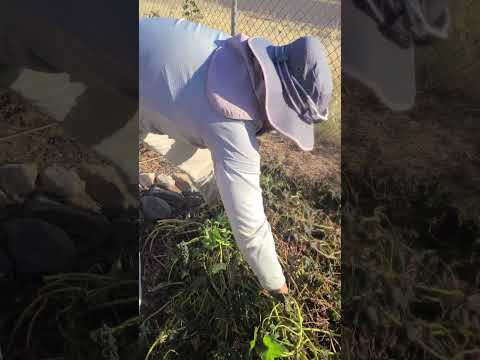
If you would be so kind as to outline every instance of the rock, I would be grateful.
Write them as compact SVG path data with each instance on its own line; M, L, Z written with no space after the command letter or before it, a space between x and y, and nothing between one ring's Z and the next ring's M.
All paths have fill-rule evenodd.
M0 188L16 202L21 202L25 196L33 192L35 188L35 184L38 173L37 165L32 163L33 164L9 164L0 166Z
M155 185L162 187L168 190L174 192L179 193L182 191L176 186L175 181L172 176L161 174L157 174L155 180Z
M180 193L173 192L162 188L157 186L153 186L148 192L148 195L155 196L160 198L167 202L168 204L173 206L173 207L177 208L183 205L184 201L184 196Z
M156 196L150 195L146 195L141 197L140 201L142 206L142 209L145 219L151 221L159 220L167 218L171 215L172 211L168 203L162 199Z
M86 191L104 210L115 209L125 210L131 207L137 207L137 200L130 193L126 185L122 180L119 174L113 167L105 165L101 166L100 165L84 164L79 171L80 176L86 183Z
M87 210L99 213L101 211L100 207L87 193L83 193L75 196L69 197L65 201L67 204Z
M66 168L56 165L52 165L45 169L40 175L39 179L43 189L47 193L52 194L65 199L65 203L88 210L98 212L100 211L100 207L86 192L86 184L79 176L75 170Z
M155 174L153 173L143 173L139 175L139 184L141 189L146 190L153 186L155 179Z
M198 191L209 207L213 208L214 207L220 204L221 204L221 197L217 186L214 178L213 177L209 179L198 185Z
M172 176L175 181L175 185L183 192L194 191L195 189L191 182L191 181L188 176L188 175L181 173L177 173Z
M40 175L39 179L41 184L46 192L62 197L77 197L84 193L86 185L85 183L74 170L65 168L57 165L53 165L46 168Z
M13 272L13 264L9 257L0 249L0 279L2 278L9 277Z
M41 273L49 273L67 271L75 258L76 252L75 244L63 230L55 226L41 220L28 218L12 219L2 225L7 235L7 246L15 264L16 272L32 274Z
M37 218L59 227L65 231L76 243L79 250L95 247L107 239L110 232L110 223L108 219L101 214L96 213L57 202L41 195L39 195L28 200L25 204L23 211L23 216L33 218Z
M8 196L0 189L0 209L4 208L11 204L12 203Z
M134 222L124 218L115 219L111 222L109 237L104 241L96 246L89 252L79 260L79 269L87 269L96 264L102 264L107 269L120 259L118 258L125 259L124 254L134 254L138 253L139 247L138 238L139 234L138 229L138 213Z
M204 201L200 194L196 193L188 193L188 195L185 195L185 202L184 207L188 209L197 207L201 205Z

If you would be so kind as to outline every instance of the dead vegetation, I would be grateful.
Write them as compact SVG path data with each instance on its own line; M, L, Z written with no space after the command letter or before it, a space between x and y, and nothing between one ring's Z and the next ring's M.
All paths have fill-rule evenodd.
M350 106L344 106L343 118L342 219L342 272L345 286L342 294L344 323L342 349L347 359L419 358L440 359L477 359L480 352L480 314L478 306L480 278L477 273L480 264L479 249L480 221L478 203L475 196L478 192L480 169L478 155L478 124L474 120L479 109L463 98L450 94L447 101L439 95L425 93L418 96L416 108L407 113L397 114L385 110L367 90L355 83L343 82L349 86L344 90L351 102Z
M203 359L241 359L249 356L253 359L263 356L284 357L302 359L317 359L337 357L340 349L340 246L339 199L326 187L307 192L283 173L283 169L272 163L264 168L262 182L268 213L281 261L293 293L285 299L276 299L260 290L259 284L238 251L222 209L208 209L201 207L180 218L160 221L151 229L146 230L143 244L145 304L143 328L150 345L150 358L187 358L194 355Z

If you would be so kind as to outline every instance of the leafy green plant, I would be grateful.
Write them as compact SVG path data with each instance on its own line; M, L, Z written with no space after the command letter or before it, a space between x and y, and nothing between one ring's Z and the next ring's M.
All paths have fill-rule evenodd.
M285 346L278 342L273 338L271 336L265 335L263 338L263 344L265 345L266 349L261 354L261 359L264 360L274 360L279 358L288 356L289 354L286 350Z
M268 335L264 335L262 340L263 344L263 349L259 351L262 360L274 360L283 357L288 356L288 352L284 345L276 341L272 336ZM249 349L248 356L251 360L253 351L257 346L258 331L258 327L255 327L254 334L254 338L250 341L250 345Z
M144 284L148 306L144 311L144 324L151 324L149 359L195 358L200 354L206 359L224 360L249 359L253 360L286 358L300 360L338 359L340 330L340 247L337 217L332 217L318 206L319 198L326 195L322 191L308 199L303 194L303 187L289 181L279 167L263 169L262 182L268 185L264 187L267 215L277 242L280 260L289 278L289 283L292 293L289 297L278 299L263 291L253 273L241 255L233 240L233 236L223 209L203 209L194 215L159 221L144 237L143 246L146 280ZM321 232L321 243L314 237Z
M233 236L225 215L222 213L215 219L211 220L207 220L205 225L203 228L201 237L203 245L208 249L212 250L223 247L232 247L232 238Z

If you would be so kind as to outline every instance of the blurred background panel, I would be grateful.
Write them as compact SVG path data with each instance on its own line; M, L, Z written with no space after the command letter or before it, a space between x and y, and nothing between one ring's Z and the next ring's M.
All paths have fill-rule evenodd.
M451 23L450 34L448 40L437 42L431 47L418 49L418 62L419 72L424 86L432 87L440 91L460 91L466 96L476 100L480 100L480 58L480 19L478 15L480 11L480 2L472 0L450 1Z

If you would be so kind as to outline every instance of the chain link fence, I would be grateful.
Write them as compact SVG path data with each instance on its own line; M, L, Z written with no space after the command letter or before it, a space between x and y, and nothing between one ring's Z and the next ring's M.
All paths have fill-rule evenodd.
M278 45L284 45L302 36L316 36L321 39L326 49L330 62L330 66L334 82L334 95L330 106L331 120L324 124L320 125L318 134L331 137L333 135L337 140L340 138L341 90L341 0L271 0L267 1L259 0L140 0L139 17L160 17L183 18L204 24L230 34L242 33L248 36L263 37Z

